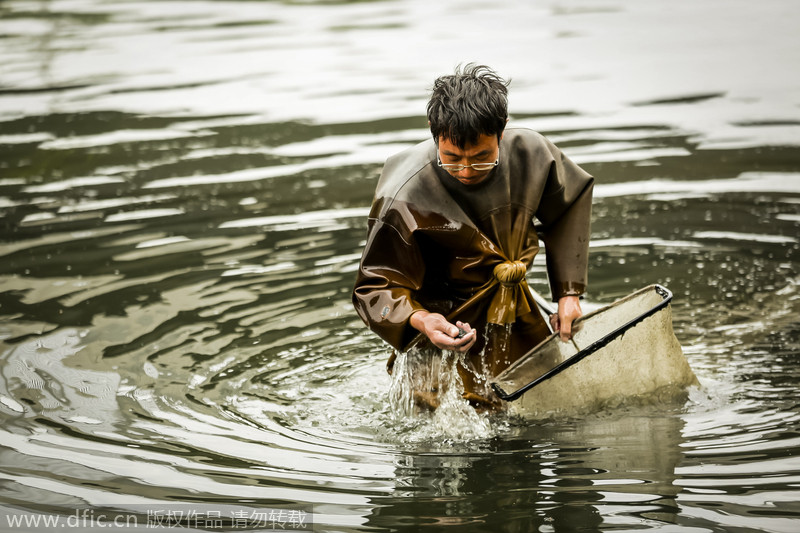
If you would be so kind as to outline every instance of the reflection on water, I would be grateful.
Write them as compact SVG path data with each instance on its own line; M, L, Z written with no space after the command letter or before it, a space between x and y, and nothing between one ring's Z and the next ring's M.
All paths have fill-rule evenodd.
M656 0L521 5L511 1L453 5L407 0L372 2L8 1L0 4L0 476L0 515L21 511L65 513L84 505L119 508L177 502L313 505L316 528L327 531L443 529L455 525L471 531L561 531L581 528L798 531L800 423L796 390L800 372L798 224L800 220L800 82L795 34L800 12L790 0L705 0L666 7ZM672 290L675 331L702 385L684 403L634 407L532 424L507 415L458 414L406 416L391 407L386 346L364 328L350 306L350 292L365 233L365 218L384 158L426 137L425 94L434 77L467 60L484 61L512 79L511 120L543 132L597 177L587 308L594 308L655 282ZM544 263L537 260L529 283L544 292Z

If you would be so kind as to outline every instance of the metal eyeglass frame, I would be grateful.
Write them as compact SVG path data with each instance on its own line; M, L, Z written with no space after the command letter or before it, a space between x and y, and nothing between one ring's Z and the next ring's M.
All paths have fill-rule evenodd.
M441 159L437 148L437 162L438 166L448 171L455 172L459 172L468 167L477 171L487 171L499 165L499 146L498 149L497 159L492 163L476 163L468 165L456 164L445 164L441 162Z

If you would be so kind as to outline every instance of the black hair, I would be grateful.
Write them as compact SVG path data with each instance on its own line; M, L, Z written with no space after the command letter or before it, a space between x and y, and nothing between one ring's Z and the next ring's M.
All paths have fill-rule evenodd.
M427 116L433 137L436 142L443 137L462 149L471 144L476 144L481 135L496 135L499 139L505 127L508 117L507 106L508 82L499 76L487 66L470 63L463 67L458 66L453 75L441 76L435 80L427 107Z

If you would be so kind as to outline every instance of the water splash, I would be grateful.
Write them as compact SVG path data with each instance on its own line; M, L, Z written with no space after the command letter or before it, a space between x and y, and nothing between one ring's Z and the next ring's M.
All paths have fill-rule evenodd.
M419 352L401 353L394 364L388 396L389 404L396 423L412 427L404 439L413 442L444 439L449 442L456 442L490 438L498 433L490 417L478 412L461 395L463 383L458 371L459 365L465 365L463 354L438 350L423 353Z

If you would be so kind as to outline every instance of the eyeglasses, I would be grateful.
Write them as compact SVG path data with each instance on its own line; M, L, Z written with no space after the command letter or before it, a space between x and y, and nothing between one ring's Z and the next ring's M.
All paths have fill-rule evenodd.
M459 172L468 167L477 171L484 171L492 169L499 164L499 148L497 158L494 162L488 163L476 163L468 165L456 164L443 164L437 151L437 162L439 167L451 172Z

